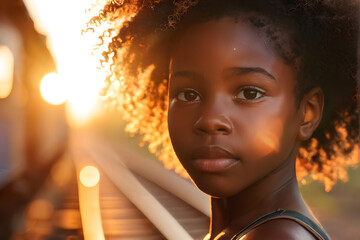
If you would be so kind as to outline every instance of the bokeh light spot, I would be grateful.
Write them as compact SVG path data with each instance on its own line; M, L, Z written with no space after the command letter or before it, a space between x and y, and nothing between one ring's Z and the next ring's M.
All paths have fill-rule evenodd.
M0 46L0 99L5 98L9 96L11 92L13 84L13 80L14 62L14 57L11 51L8 47L4 46Z
M99 171L96 167L92 166L87 166L83 168L82 169L80 172L80 180L83 185L87 187L93 187L97 185L100 179L100 175Z
M50 74L45 75L41 82L40 89L42 97L49 103L55 105L59 105L65 102L67 98L66 89L66 85L64 81L60 78L58 74L54 73L50 73Z
M52 216L54 211L54 207L52 203L45 199L39 199L32 201L29 205L27 211L27 217L30 219L42 220L46 220L51 219Z

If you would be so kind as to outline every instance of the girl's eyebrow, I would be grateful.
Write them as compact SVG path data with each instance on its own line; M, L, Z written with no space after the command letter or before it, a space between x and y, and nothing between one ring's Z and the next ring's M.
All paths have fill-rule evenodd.
M276 81L276 78L271 74L263 68L259 67L230 67L232 68L224 69L223 74L224 78L229 78L235 76L244 75L250 73L259 73L264 75ZM200 74L194 71L190 71L185 70L181 71L176 71L170 74L170 79L178 77L181 77L191 79L204 79L204 77Z
M204 77L200 74L194 71L189 71L183 70L185 71L176 71L170 74L170 79L178 77L181 77L191 79L203 79Z
M226 68L223 72L223 76L226 78L234 76L243 75L250 73L259 73L264 75L276 81L276 78L271 74L263 68L259 67L232 67L227 69Z

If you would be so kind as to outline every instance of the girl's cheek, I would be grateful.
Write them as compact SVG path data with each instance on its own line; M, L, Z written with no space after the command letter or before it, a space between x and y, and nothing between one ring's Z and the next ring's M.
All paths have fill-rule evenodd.
M283 129L283 125L281 120L273 120L270 122L261 122L258 127L256 132L253 135L252 141L253 145L253 150L255 154L259 157L264 157L269 155L278 153L280 149L280 142L282 141Z

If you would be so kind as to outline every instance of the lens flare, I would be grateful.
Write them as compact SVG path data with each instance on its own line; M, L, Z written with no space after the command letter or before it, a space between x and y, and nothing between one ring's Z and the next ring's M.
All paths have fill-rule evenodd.
M58 105L62 104L66 101L67 97L66 90L66 83L60 78L58 74L54 73L50 73L50 74L45 75L41 82L40 87L41 94L44 99L45 100L49 103L53 105Z
M96 167L92 166L85 166L80 172L80 180L83 185L90 188L96 186L99 182L100 178L100 174L98 169Z

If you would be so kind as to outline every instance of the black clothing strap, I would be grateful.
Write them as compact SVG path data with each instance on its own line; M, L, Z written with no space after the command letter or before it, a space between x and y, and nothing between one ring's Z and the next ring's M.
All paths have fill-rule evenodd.
M231 240L239 240L245 235L255 228L269 221L276 219L288 219L296 222L302 226L315 236L318 240L330 240L329 236L326 233L320 226L315 223L310 219L304 215L296 211L291 210L287 210L279 209L277 211L270 213L259 218L245 228L234 236Z

